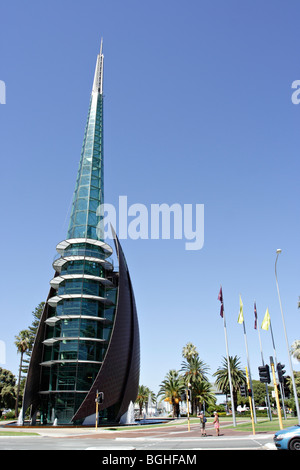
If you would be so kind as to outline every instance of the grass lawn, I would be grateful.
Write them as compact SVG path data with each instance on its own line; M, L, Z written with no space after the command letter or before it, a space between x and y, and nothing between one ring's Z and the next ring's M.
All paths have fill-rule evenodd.
M272 422L266 418L258 418L257 423L255 423L255 432L275 432L280 430L280 426L278 418L273 418ZM237 419L237 427L230 426L231 429L235 429L237 431L246 431L253 432L252 426L251 419L247 422L243 422L239 423ZM299 424L297 418L289 418L286 420L282 419L283 428L285 428ZM222 426L222 422L220 419L220 423Z
M220 425L222 429L222 425L223 426L229 429L233 429L236 431L244 431L248 432L252 434L253 431L251 419L250 417L237 417L236 420L237 425L235 428L232 424L232 417L225 416L227 417L220 417ZM257 423L255 423L255 433L264 432L275 432L281 429L280 428L279 419L274 417L272 421L265 417L257 417ZM298 423L298 419L295 417L290 417L286 420L282 417L283 428L285 428L299 424ZM192 423L198 422L198 419L192 417L191 422ZM213 421L213 418L208 418L208 423Z
M229 429L233 429L236 431L244 431L251 433L253 432L251 418L249 417L236 417L237 426L235 428L232 424L232 417L227 416L225 417L220 417L220 425L222 429L222 425L223 426ZM279 420L273 417L273 421L269 421L267 418L261 417L255 425L255 429L256 433L263 432L275 432L280 429ZM131 429L135 430L166 426L181 426L185 427L188 423L187 419L182 419L184 420L174 422L174 420L164 424L152 424L137 426L139 425L132 426ZM283 426L284 428L292 426L298 424L298 418L289 418L286 420L282 419ZM114 431L126 431L131 427L124 426L120 427L108 427L107 430ZM191 424L198 424L200 419L193 417L189 419ZM208 417L207 423L213 423L213 418Z

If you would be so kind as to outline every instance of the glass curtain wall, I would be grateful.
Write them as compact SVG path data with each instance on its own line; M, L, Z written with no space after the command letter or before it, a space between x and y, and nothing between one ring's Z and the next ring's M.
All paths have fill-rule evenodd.
M60 425L70 423L73 415L92 385L104 359L109 342L112 329L116 304L117 288L117 278L106 258L107 254L99 247L77 242L60 254L66 260L60 273L60 281L55 285L58 301L56 306L50 306L45 333L41 385L40 391L42 407L42 424L52 423L55 418ZM81 256L83 251L98 261L90 261L89 256L85 257ZM75 260L69 260L70 253Z
M92 93L88 118L83 143L81 157L74 195L68 234L68 239L79 238L83 238L104 239L100 229L100 215L99 204L103 203L104 183L103 178L104 174L103 161L103 95Z

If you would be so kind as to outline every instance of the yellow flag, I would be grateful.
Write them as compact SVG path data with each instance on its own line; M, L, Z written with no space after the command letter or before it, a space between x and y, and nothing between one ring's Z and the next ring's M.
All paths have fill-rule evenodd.
M238 323L242 324L244 322L243 309L243 305L242 300L240 295L240 307L238 319Z
M268 308L267 308L264 318L261 325L261 328L265 330L268 330L270 326L270 321L271 321L269 312Z

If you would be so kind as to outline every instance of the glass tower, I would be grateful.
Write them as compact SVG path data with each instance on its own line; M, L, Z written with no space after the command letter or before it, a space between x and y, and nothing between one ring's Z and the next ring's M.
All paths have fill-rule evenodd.
M134 399L137 387L137 370L139 366L139 345L137 321L134 300L130 282L124 291L130 301L130 307L119 298L123 296L120 291L120 273L115 271L110 257L113 252L112 248L104 242L101 224L100 206L103 202L104 184L103 155L103 55L101 46L97 60L77 179L74 194L67 239L59 243L56 248L57 254L53 263L55 274L50 283L50 291L40 323L30 363L24 395L24 411L30 404L32 408L32 417L39 409L41 424L57 423L62 424L74 423L78 424L85 423L94 412L94 396L96 387L109 390L110 398L100 409L102 418L115 422L126 409L128 399L126 393L127 376L133 360L135 369L134 390L129 391L130 399ZM123 378L121 383L111 382L111 370ZM124 355L124 347L126 343L127 359L123 366L118 354ZM135 341L135 359L129 351ZM117 254L123 256L120 245L116 242ZM127 317L128 331L121 324ZM129 277L125 261L124 278ZM111 338L114 329L115 340ZM111 398L114 389L115 399ZM114 344L119 344L116 350Z

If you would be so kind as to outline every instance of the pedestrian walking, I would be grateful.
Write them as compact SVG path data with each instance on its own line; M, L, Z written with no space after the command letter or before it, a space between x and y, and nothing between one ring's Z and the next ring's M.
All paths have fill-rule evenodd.
M220 426L218 413L215 410L214 415L214 419L213 423L216 431L216 435L219 436Z
M207 420L202 410L199 415L198 413L198 417L200 418L201 434L202 436L206 436L205 425Z

